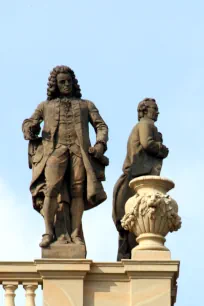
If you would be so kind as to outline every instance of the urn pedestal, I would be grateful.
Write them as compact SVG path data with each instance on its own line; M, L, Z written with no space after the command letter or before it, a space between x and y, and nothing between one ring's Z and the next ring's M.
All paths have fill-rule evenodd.
M15 270L22 279L19 281L25 283L25 280L31 282L36 280L42 284L43 292L43 306L138 306L173 306L176 300L176 290L177 286L176 282L179 271L179 262L170 260L162 261L157 260L143 261L126 259L119 262L95 262L91 260L83 259L38 259L32 264L25 263L25 273L19 273L19 265ZM10 274L4 274L8 270L8 266L0 266L0 276L10 279L3 283L6 290L11 292L9 299L13 298L13 293L18 283L13 281L18 279L14 273L14 263L10 267Z
M154 253L167 259L168 258L167 253L157 253L162 251L167 252L169 251L164 244L166 240L164 237L170 232L178 230L181 226L181 219L178 215L178 206L175 200L166 193L174 187L174 184L171 180L157 176L143 176L133 179L130 183L130 187L134 189L135 195L128 200L125 205L125 214L121 222L122 226L127 230L134 233L138 244L132 251L132 259L136 259L137 255L140 256L139 251L150 251L154 251ZM170 257L170 251L169 253L169 259Z

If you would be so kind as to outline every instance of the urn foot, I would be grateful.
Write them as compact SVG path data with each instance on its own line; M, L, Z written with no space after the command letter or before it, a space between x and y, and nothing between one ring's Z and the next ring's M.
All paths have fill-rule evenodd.
M169 249L164 246L164 244L166 240L163 236L157 234L151 233L143 233L145 234L140 234L138 238L137 236L136 242L137 241L139 245L134 248L136 250L152 250L165 251L169 251Z

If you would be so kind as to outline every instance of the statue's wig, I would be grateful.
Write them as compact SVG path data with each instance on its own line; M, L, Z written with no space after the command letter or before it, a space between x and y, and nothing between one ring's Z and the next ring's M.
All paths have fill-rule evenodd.
M60 73L68 73L71 75L73 83L73 87L72 96L77 98L81 98L81 90L79 84L78 86L78 81L75 76L75 74L73 70L67 66L56 66L50 73L50 77L49 75L47 86L48 84L47 93L47 100L51 100L57 98L59 95L59 93L57 85L57 75Z
M156 100L152 98L145 98L145 99L141 101L138 105L137 112L138 110L138 120L139 120L144 117L145 113L147 113L148 106L150 105L150 101L152 104L152 102L156 104Z

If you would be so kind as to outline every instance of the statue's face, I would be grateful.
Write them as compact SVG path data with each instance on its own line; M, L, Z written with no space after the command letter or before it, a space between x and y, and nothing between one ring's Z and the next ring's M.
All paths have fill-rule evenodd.
M157 121L157 120L159 113L157 104L153 102L148 102L148 106L146 115L148 118L154 120L152 121Z
M65 96L70 96L72 94L73 84L72 78L70 73L59 73L57 76L57 83L58 89L60 93L60 95Z

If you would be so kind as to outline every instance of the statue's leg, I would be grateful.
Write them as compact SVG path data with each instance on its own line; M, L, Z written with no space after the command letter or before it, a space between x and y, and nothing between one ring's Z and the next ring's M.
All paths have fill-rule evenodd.
M150 175L153 175L160 176L160 174L162 166L163 160L161 159L154 158L153 165L151 170Z
M55 234L57 241L57 243L70 243L71 241L70 235L69 235L71 232L71 227L70 210L70 206L68 202L63 202L65 201L58 203L58 207L57 212L55 216L55 221L54 226Z
M73 242L77 244L83 244L82 240L80 236L80 229L82 217L84 209L84 201L82 197L75 197L72 199L71 210L71 214L72 222L71 220L72 226L72 230L71 237Z
M45 234L40 245L42 247L47 247L53 240L54 233L53 229L54 225L54 218L58 208L57 197L59 193L62 183L66 169L68 160L68 152L61 152L61 147L58 151L57 148L48 159L45 168L45 176L46 184L45 197L43 207L45 226Z
M116 227L119 233L118 244L118 248L117 261L119 261L122 259L130 259L131 257L131 251L134 246L135 246L136 242L136 238L134 234L130 233L122 228L121 224L121 220L123 217L125 213L125 205L128 199L134 195L134 193L130 187L129 186L130 179L128 175L124 176L124 174L119 180L117 183L118 185L117 193L114 199L115 207L114 206L115 214L115 221Z
M45 196L43 207L44 216L45 228L45 233L43 236L42 242L40 244L41 247L47 247L53 241L54 235L53 229L54 221L54 217L57 210L58 205L57 202L57 197L53 196L54 197L49 196Z
M130 258L130 254L128 244L128 232L124 230L120 232L119 231L118 242L118 246L117 261L121 261L121 259L128 259Z
M77 244L84 244L81 237L80 238L82 217L84 209L84 197L83 199L84 193L84 192L85 170L82 158L79 157L73 154L71 154L70 162L71 188L71 225L72 225L71 234L72 241Z
M131 258L131 253L132 249L136 247L138 244L136 241L136 237L134 233L130 232L128 234L128 242L130 257L128 258Z

